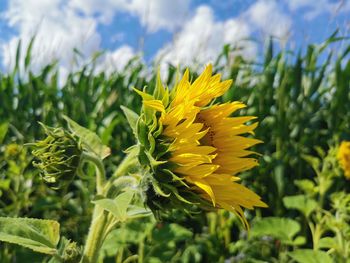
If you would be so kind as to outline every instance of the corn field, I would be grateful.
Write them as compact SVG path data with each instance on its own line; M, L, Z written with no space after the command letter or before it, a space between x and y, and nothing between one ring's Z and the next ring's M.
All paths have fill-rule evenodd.
M221 73L224 79L233 79L232 87L217 102L241 101L247 105L239 114L257 117L259 124L255 131L254 137L264 142L253 147L253 151L258 153L259 166L240 174L241 183L259 195L269 207L244 211L251 230L244 229L236 215L226 211L203 211L191 216L177 208L160 220L152 215L123 222L107 236L99 253L99 262L303 262L350 262L350 184L338 162L337 151L342 141L350 141L350 42L333 36L321 44L310 45L297 51L281 50L270 41L265 48L264 54L254 62L234 55L235 50L227 44L213 66L214 72ZM85 177L78 176L66 187L56 190L48 187L32 161L36 161L29 143L42 139L45 135L40 123L53 127L67 127L64 115L98 135L102 143L111 149L111 155L104 161L107 179L124 172L120 165L126 154L125 150L136 143L133 132L123 111L121 105L139 113L142 106L142 99L134 89L152 91L157 84L157 65L148 65L136 57L129 62L122 71L108 74L96 71L96 57L76 71L70 73L63 83L59 84L60 74L56 62L48 65L33 73L31 66L31 46L24 55L19 44L17 50L16 65L11 72L0 73L0 218L40 218L59 221L61 235L83 246L89 227L93 208L95 178L93 166L84 166ZM0 262L55 262L47 254L41 254L26 247L0 241ZM175 66L169 66L166 77L161 78L165 86L173 87L178 75L183 73L186 65L179 69ZM5 223L0 220L0 240L5 241L2 237ZM192 69L190 78L195 79L200 72ZM127 174L138 174L137 169L130 169ZM342 44L342 49L335 48L340 40Z

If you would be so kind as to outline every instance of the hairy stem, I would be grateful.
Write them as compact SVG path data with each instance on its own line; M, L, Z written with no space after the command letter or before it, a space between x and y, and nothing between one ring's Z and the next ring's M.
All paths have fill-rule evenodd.
M94 209L93 216L86 242L84 249L83 257L81 263L97 263L99 255L100 248L101 248L104 241L107 224L107 213L104 212L103 209L96 205Z
M101 159L98 157L92 154L85 152L83 152L81 156L82 160L82 161L86 161L91 162L95 165L96 169L96 188L97 194L102 194L104 185L106 180L105 169Z

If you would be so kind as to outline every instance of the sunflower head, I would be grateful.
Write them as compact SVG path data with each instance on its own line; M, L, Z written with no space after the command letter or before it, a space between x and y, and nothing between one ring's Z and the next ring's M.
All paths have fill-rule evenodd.
M340 164L342 168L344 171L345 177L348 179L350 179L350 141L343 141L340 146L338 152L337 156Z
M33 163L34 166L40 169L42 178L53 188L59 188L70 183L74 178L80 162L80 157L82 152L82 148L77 138L76 138L70 133L62 128L52 128L41 124L43 127L47 136L44 140L38 141L32 145L36 148L32 153L36 159Z
M245 225L248 226L242 207L251 209L256 206L265 207L259 196L239 183L238 173L252 168L258 164L256 159L249 156L255 153L247 149L260 142L259 140L241 135L246 134L252 134L258 123L250 123L256 118L252 116L234 117L230 116L236 111L246 106L240 102L221 103L216 104L214 100L224 94L232 84L232 80L220 81L220 74L212 75L212 68L210 64L194 82L189 79L189 73L187 69L182 78L171 91L163 86L158 73L158 79L152 95L137 90L143 100L143 107L140 115L136 122L134 131L138 139L139 155L139 160L145 171L143 182L146 203L155 212L176 208L185 209L191 212L200 209L217 209L222 208L236 213Z

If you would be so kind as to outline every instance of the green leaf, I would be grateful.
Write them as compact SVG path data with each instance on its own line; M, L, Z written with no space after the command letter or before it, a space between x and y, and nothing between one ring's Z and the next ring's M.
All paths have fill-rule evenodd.
M302 158L306 161L312 166L316 173L319 169L319 167L321 163L320 159L316 157L309 155L302 155Z
M297 187L305 193L312 194L314 194L316 191L315 183L312 181L308 179L302 179L300 180L295 180L294 183Z
M253 237L260 237L268 235L278 239L283 243L289 245L295 244L293 239L295 235L299 232L300 226L298 222L294 220L286 218L271 217L267 217L258 220L253 224L250 235ZM300 239L297 241L300 242Z
M291 209L296 209L303 213L305 217L309 217L310 214L317 208L318 204L316 201L305 195L297 195L295 196L288 196L283 198L283 202L286 208Z
M321 248L325 248L329 249L331 248L335 248L337 244L336 243L335 239L331 237L324 237L319 240L318 247Z
M317 251L309 249L299 249L288 253L289 256L299 263L330 263L334 262L332 259L326 252L322 251Z
M7 190L9 189L11 183L11 179L1 179L0 182L0 189Z
M132 206L134 207L129 208L127 212L127 218L129 219L133 219L137 218L146 217L152 215L152 212L149 210L143 207L136 206Z
M24 62L25 69L27 69L30 64L32 52L33 43L34 44L35 37L34 35L31 39L27 48L27 50Z
M128 218L127 213L128 208L132 199L134 195L134 191L129 190L120 194L114 199L105 198L94 201L92 202L100 206L107 211L113 214L118 221L123 222Z
M134 134L136 138L137 136L137 122L139 118L139 115L133 111L126 107L122 106L121 107L121 108L123 111L131 128Z
M1 123L0 126L0 143L1 145L7 133L8 129L8 122L3 122L5 123Z
M37 252L48 254L55 254L57 250L56 249L60 236L59 235L59 225L58 221L27 218L14 218L0 217L0 241L2 241L17 244L31 249Z
M84 146L85 146L89 149L88 150L94 153L102 159L103 159L110 155L111 151L109 147L105 146L102 142L98 135L91 131L81 126L66 116L63 116L69 125L70 128L73 133L80 138Z
M17 46L16 52L15 63L15 69L17 69L18 70L20 65L18 64L20 64L21 52L21 48L22 44L21 40L19 40Z
M293 241L293 245L296 246L300 246L305 244L306 242L306 238L303 236L297 236Z

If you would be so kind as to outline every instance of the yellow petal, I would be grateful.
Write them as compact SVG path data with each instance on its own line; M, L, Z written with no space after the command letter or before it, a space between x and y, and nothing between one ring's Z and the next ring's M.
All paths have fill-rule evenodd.
M144 100L143 103L144 106L147 107L154 109L163 113L165 113L164 105L163 104L161 100Z

